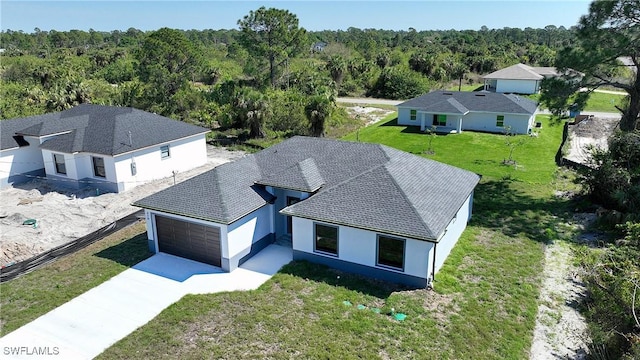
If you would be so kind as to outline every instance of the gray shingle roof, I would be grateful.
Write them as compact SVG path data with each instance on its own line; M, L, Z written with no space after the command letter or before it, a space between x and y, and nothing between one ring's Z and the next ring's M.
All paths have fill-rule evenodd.
M477 185L479 176L471 172L410 154L381 145L302 137L294 137L260 152L229 163L136 202L135 206L228 224L273 200L257 184L307 186L308 190L317 187L321 179L324 183L314 196L281 210L284 214L414 238L435 241ZM293 180L292 176L300 176L306 179Z
M539 80L544 79L542 75L536 71L536 69L530 66L520 63L498 70L483 77L485 79L502 79L525 80Z
M315 192L324 185L324 181L313 158L308 158L291 166L290 167L279 172L270 174L263 177L256 182L257 184L306 192Z
M49 150L68 153L77 152L87 152L108 155L116 155L154 145L208 132L207 129L185 123L147 112L131 108L83 104L65 111L30 117L0 121L1 142L0 149L9 149L19 146L13 136L18 135L26 135L39 137L48 135L61 134L44 142L40 147ZM129 133L131 133L131 146L129 140Z
M465 114L468 112L484 112L518 114L534 114L537 109L537 104L530 99L512 94L507 94L487 92L468 92L446 91L438 90L420 96L397 105L399 107L408 107L418 109L422 111L445 114Z

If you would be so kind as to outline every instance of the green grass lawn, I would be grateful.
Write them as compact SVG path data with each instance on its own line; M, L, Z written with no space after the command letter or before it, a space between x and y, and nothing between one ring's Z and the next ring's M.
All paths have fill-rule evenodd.
M602 93L598 92L592 92L582 113L586 113L589 111L599 112L603 112L620 113L614 106L621 106L626 96L622 95ZM534 94L532 95L525 96L539 103L540 94ZM539 108L543 108L542 103Z
M432 158L483 174L483 180L476 190L473 219L436 278L435 291L411 290L303 262L290 263L264 285L255 291L187 296L164 311L156 318L107 350L100 357L106 359L128 358L132 355L143 358L222 358L245 359L267 358L408 359L528 359L537 308L540 282L544 259L544 244L561 236L562 223L569 214L571 204L552 196L557 172L553 159L560 142L561 125L552 126L546 117L540 117L543 124L539 138L527 138L527 143L516 150L514 157L520 165L517 169L500 164L507 152L502 135L469 132L456 135L438 136L434 141L435 154ZM378 142L424 156L427 136L412 129L397 125L390 119L345 137L351 140ZM392 308L409 315L405 321L399 322L385 315ZM381 308L382 315L368 309L358 310L357 304ZM350 301L355 306L344 306L344 300Z
M621 95L593 92L590 97L583 112L593 111L598 112L607 112L620 113L614 106L622 106L624 100L626 96Z
M550 125L549 116L538 116L537 120L543 124L538 137L521 136L525 144L515 149L513 156L517 163L517 167L502 165L502 161L509 157L509 150L505 143L505 137L499 134L464 132L460 134L437 135L432 138L432 147L435 151L435 155L423 155L428 148L430 136L420 132L418 127L397 126L394 113L376 125L361 129L356 133L349 134L345 139L384 144L408 152L460 167L494 179L508 177L529 183L549 183L552 179L553 171L555 167L554 158L562 132L562 125Z
M22 326L109 279L151 255L148 251L145 227L144 223L139 223L114 233L95 243L73 254L46 265L34 271L0 285L0 335L4 335Z

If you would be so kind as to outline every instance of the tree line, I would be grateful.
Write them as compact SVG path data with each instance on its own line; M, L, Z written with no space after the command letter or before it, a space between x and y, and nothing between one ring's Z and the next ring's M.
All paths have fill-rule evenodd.
M478 76L518 62L550 67L558 50L575 42L575 30L548 26L543 29L514 28L455 31L417 31L413 29L398 31L350 28L346 30L309 32L299 25L297 17L289 11L262 7L238 20L238 28L225 30L179 30L166 28L145 32L133 28L123 31L100 32L92 30L44 31L36 28L32 33L8 30L0 33L2 52L0 96L0 118L12 118L61 110L86 102L134 107L213 128L234 128L246 131L248 137L261 137L268 131L289 134L323 135L325 121L338 121L341 115L335 106L335 96L368 96L395 99L409 98L436 88L477 81Z

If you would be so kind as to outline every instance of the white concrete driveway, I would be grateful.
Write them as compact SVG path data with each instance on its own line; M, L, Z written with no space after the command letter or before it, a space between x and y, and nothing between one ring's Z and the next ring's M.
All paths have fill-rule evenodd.
M226 273L217 267L165 254L155 255L20 328L0 339L0 356L4 359L36 359L41 358L56 359L91 359L119 340L123 338L158 315L161 311L187 294L199 294L256 289L270 278L284 265L292 260L292 249L271 244L231 273Z

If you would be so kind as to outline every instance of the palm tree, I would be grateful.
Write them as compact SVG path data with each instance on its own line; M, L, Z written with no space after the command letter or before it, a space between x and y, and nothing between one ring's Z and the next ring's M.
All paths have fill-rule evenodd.
M318 95L310 97L310 102L305 107L305 112L310 124L310 135L316 137L320 137L324 136L324 127L326 119L331 115L333 105L330 99L325 96Z

